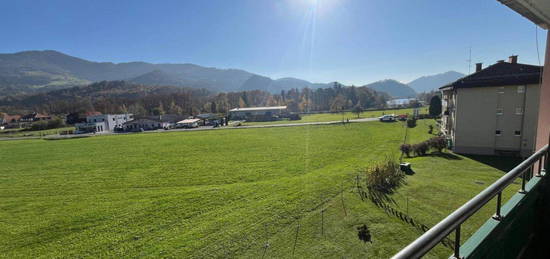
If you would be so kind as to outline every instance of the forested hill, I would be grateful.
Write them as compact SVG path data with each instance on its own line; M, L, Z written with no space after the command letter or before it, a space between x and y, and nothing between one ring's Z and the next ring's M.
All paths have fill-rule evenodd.
M103 81L88 85L36 94L4 97L0 99L0 111L11 114L35 111L53 114L67 114L72 112L97 111L104 113L115 113L128 112L140 115L164 113L187 115L195 115L199 113L224 113L235 107L249 107L283 105L287 105L291 111L297 112L310 111L338 111L346 109L351 109L358 106L364 108L379 108L384 106L389 96L364 87L346 87L336 83L333 87L313 89L308 88L283 90L275 94L266 91L256 90L229 92L225 93L213 92L206 89L186 88L166 86L149 86L123 81Z
M370 88L377 91L386 93L394 98L407 98L416 97L416 93L414 89L405 84L404 84L392 79L388 79L379 81L366 85L366 87Z
M107 62L94 62L71 56L52 50L44 51L27 51L10 54L0 54L0 96L33 93L84 85L94 82L108 80L124 80L146 85L170 85L180 87L204 88L213 91L222 92L248 90L261 90L273 92L295 88L311 88L326 87L326 84L316 84L303 80L292 78L285 78L276 80L239 69L224 69L205 67L193 64L154 64L143 62L113 63ZM264 80L255 80L258 76Z

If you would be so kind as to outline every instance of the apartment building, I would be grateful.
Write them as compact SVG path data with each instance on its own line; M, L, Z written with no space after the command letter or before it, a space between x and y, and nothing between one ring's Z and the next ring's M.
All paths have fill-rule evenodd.
M440 88L442 92L443 112L441 127L442 132L451 140L453 151L457 153L490 155L499 154L518 154L522 156L528 156L534 151L535 147L542 68L543 67L517 63L518 56L510 56L508 62L502 60L484 69L481 63L476 64L476 72Z

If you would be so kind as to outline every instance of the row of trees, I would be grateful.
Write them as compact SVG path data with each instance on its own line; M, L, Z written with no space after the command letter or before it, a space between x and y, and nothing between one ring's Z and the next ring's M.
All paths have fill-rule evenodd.
M314 89L307 88L299 89L292 89L275 94L258 90L223 93L213 93L202 89L146 87L141 85L136 85L121 81L112 81L110 82L102 82L81 88L61 90L20 99L9 99L0 101L0 109L14 113L23 113L29 111L38 111L51 114L64 114L76 112L97 111L104 113L132 113L138 115L152 115L169 114L192 115L203 113L225 113L233 108L240 107L273 106L286 105L291 112L300 112L358 110L372 108L384 108L389 97L365 87L345 87L335 82L334 87Z

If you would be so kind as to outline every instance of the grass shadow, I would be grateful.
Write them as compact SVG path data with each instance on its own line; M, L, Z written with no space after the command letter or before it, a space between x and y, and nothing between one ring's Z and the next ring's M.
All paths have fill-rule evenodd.
M431 228L420 222L414 218L410 215L399 210L393 207L397 205L396 201L387 193L369 189L365 193L361 188L359 193L362 200L365 198L371 201L374 205L383 210L386 214L394 217L424 233ZM452 249L455 242L448 237L446 237L440 242L446 247Z
M479 155L462 155L464 156L471 159L482 163L502 171L507 172L511 170L523 161L523 159L519 157L509 157L499 156Z

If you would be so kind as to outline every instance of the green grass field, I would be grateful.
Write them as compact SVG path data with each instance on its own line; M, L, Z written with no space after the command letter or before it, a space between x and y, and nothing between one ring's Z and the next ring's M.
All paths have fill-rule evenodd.
M413 108L408 109L395 109L372 111L366 111L360 114L359 117L355 114L351 112L337 113L327 113L305 114L301 114L301 120L297 120L293 121L286 120L266 122L246 122L242 124L246 126L259 125L271 125L276 124L297 123L320 122L336 121L340 121L348 119L352 120L353 119L370 118L379 117L385 114L413 114ZM419 109L421 113L427 113L427 107L423 107Z
M118 135L66 140L25 140L0 142L0 258L46 258L89 257L132 258L136 257L197 258L226 257L253 258L330 258L389 257L423 232L386 212L367 200L362 201L354 188L357 171L387 157L399 157L398 147L404 136L403 123L368 122L344 125L310 126L296 127ZM407 184L390 197L394 202L393 207L408 214L418 222L431 226L498 178L502 172L481 162L460 156L433 156L405 159L412 162L416 174L407 177ZM483 209L463 226L464 235L469 235L493 213L493 206ZM420 120L417 127L409 131L409 141L414 142L429 138L427 129L432 120ZM357 238L357 226L368 225L372 235L372 243L364 243ZM445 257L451 254L450 248L439 246L427 257Z
M12 129L0 130L0 138L21 137L35 137L51 135L58 134L61 132L66 131L73 131L76 129L73 127L65 127L63 128L52 129L44 130L32 131L21 129Z

